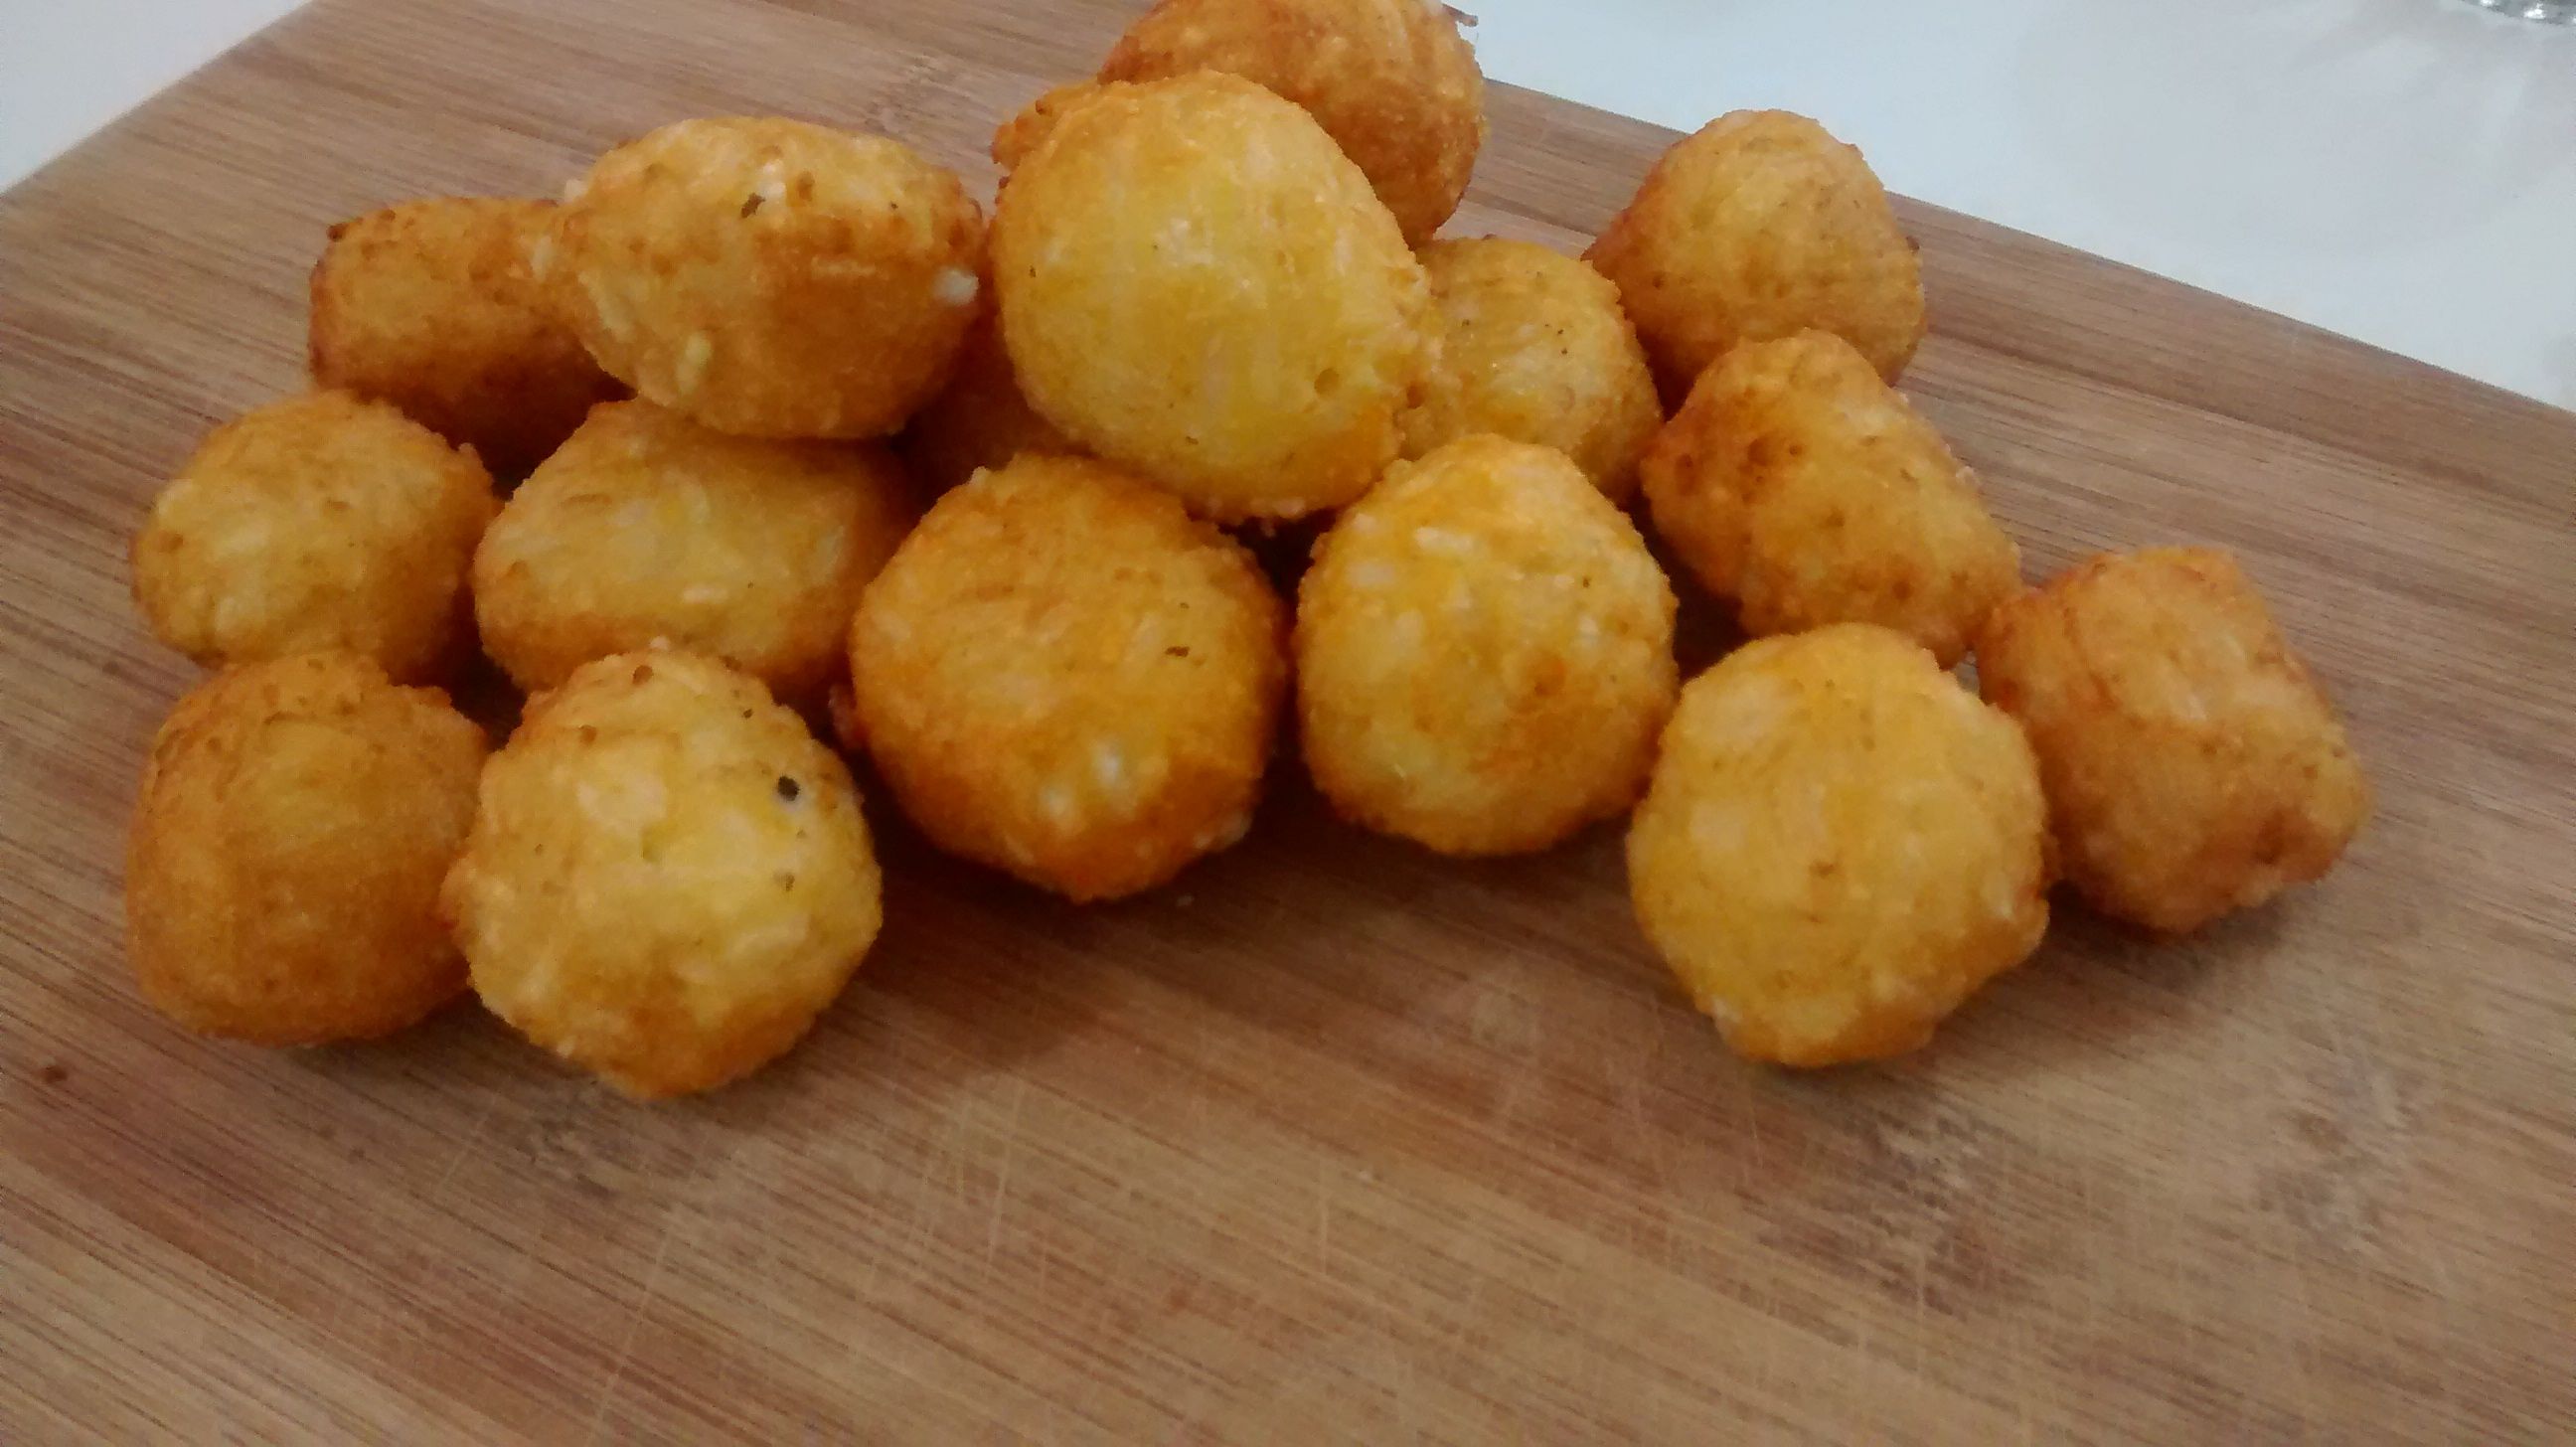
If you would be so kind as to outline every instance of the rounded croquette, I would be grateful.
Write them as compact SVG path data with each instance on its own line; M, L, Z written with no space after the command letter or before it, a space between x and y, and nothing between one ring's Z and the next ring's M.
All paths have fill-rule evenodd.
M1024 451L1059 454L1077 453L1081 450L1028 404L999 336L998 327L989 314L970 332L950 384L909 423L898 448L925 495L935 497L968 480L977 470L1004 465Z
M1680 411L1656 435L1640 468L1655 527L1674 553L1709 591L1733 604L1748 634L1794 633L1835 622L1870 622L1893 628L1931 649L1946 667L1957 664L1986 613L2020 587L2018 549L1986 510L1975 480L1937 433L1841 337L1813 331L1737 347L1703 374Z
M1845 624L1749 644L1684 687L1627 842L1631 892L1643 930L1690 996L1742 1055L1790 1066L1818 1066L1897 1055L1927 1043L1936 1025L1989 978L2028 957L2045 933L2050 876L2045 807L2033 752L2012 720L1963 689L1920 645L1872 624Z
M443 903L483 1004L527 1038L640 1099L709 1090L750 1073L789 1049L838 994L877 934L881 920L881 879L848 768L755 680L706 655L662 651L597 659L533 702L523 722L484 770L472 831L444 886Z
M1299 588L1295 640L1300 736L1310 774L1337 811L1358 823L1453 854L1484 855L1541 849L1634 803L1676 689L1673 593L1633 526L1562 453L1494 437L1473 437L1398 467L1326 533Z
M414 1023L463 991L466 971L437 913L438 887L465 840L486 739L438 690L395 686L374 662L353 654L325 652L253 663L221 673L182 699L155 736L130 830L125 890L129 955L145 996L162 1013L193 1031L268 1045L308 1045L381 1036Z
M1898 377L1927 330L1919 264L1881 185L1857 152L1802 115L1750 110L1721 117L1670 148L1654 165L1638 193L1585 254L1619 289L1668 400L1678 400L1705 368L1740 343L1778 338L1811 328L1842 335L1890 382Z
M989 148L990 159L1005 173L1011 172L1040 144L1066 113L1100 95L1104 88L1097 80L1085 80L1052 87L998 126Z
M977 306L984 247L983 220L956 176L895 141L775 118L719 118L676 122L608 153L574 186L537 254L537 272L595 359L640 395L719 431L765 437L866 438L892 434L944 385Z
M1464 436L1493 434L1553 448L1569 456L1607 497L1623 504L1635 490L1637 461L1664 418L1653 377L1613 286L1587 265L1532 243L1488 238L1433 242L1420 253L1431 288L1441 356L1424 389L1423 403L1406 417L1406 455L1416 457Z
M1242 78L1205 72L1170 80L1111 87L1067 111L1002 188L993 235L995 281L1005 344L1030 404L1083 448L1177 493L1197 512L1221 521L1292 518L1342 505L1366 490L1400 450L1400 423L1434 359L1423 271L1363 176L1304 112Z
M1305 109L1357 165L1413 245L1427 241L1458 207L1486 133L1481 72L1454 13L1444 5L1416 0L1161 0L1131 25L1105 60L1098 77L1103 82L1150 81L1211 69L1245 77Z
M1129 895L1162 883L1195 859L1236 842L1249 825L1273 742L1284 677L1282 608L1247 551L1160 491L1104 463L1026 453L1008 465L980 474L936 503L864 596L850 635L853 713L869 753L907 814L938 846L1079 901Z
M372 659L398 682L419 682L444 675L462 658L470 629L466 574L474 547L497 509L492 480L479 461L389 406L336 392L317 392L269 404L215 430L156 499L133 548L134 591L154 635L204 665L216 667L317 651L346 650Z
M562 443L595 404L623 393L557 316L529 268L530 249L550 228L555 207L543 201L493 198L436 198L401 203L336 225L310 282L309 362L314 384L385 402L458 445L471 447L498 477L522 477Z
M814 702L841 670L847 625L861 591L891 553L914 518L910 484L891 454L875 444L762 440L720 434L639 399L602 406L507 502L475 553L473 575L475 611L484 647L523 690L550 689L593 658L660 645L711 653L754 675L784 699Z
M2372 804L2370 786L2329 701L2285 641L2261 597L2230 555L2206 548L2157 548L2095 557L1996 608L1977 641L1978 678L1986 699L2021 721L2037 751L2067 878L2088 901L2112 916L2163 932L2186 932L2326 874L2364 823Z

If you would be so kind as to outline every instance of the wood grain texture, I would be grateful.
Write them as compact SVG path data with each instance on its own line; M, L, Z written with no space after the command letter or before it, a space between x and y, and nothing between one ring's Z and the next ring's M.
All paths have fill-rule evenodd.
M1799 1078L1736 1063L1667 983L1629 921L1613 832L1540 859L1461 867L1339 828L1284 782L1246 845L1142 903L1076 912L934 857L888 822L889 928L850 994L782 1066L711 1099L644 1110L560 1070L468 1006L382 1047L273 1055L188 1039L140 1004L120 957L119 838L145 740L191 671L142 637L126 600L125 547L149 494L209 425L299 382L305 273L331 220L423 192L545 193L611 142L681 115L768 110L893 132L980 180L988 128L1045 84L1089 68L1128 8L1111 0L631 0L323 0L0 200L0 1440L1599 1441L2569 1441L2576 1416L2576 418L1962 218L1915 207L1937 327L1908 385L1982 474L2037 571L2100 547L2199 539L2237 547L2347 712L2383 803L2340 874L2186 947L2149 947L2066 906L2044 953L1970 1004L1927 1054L1889 1067ZM1667 139L1649 128L1505 90L1462 231L1580 246Z

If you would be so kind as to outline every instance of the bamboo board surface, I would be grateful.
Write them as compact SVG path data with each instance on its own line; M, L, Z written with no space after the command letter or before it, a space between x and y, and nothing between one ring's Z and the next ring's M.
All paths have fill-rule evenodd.
M0 199L0 1441L185 1440L1940 1441L2568 1440L2576 1415L2576 417L1957 216L1914 207L1936 326L1907 386L1980 472L2035 575L2099 547L2202 540L2236 547L2342 706L2381 791L2377 820L2332 879L2183 947L2150 947L2065 904L2043 954L1974 1000L1926 1054L1883 1068L1791 1077L1733 1061L1648 955L1628 916L1614 830L1536 859L1461 867L1332 825L1285 769L1251 841L1142 902L1077 912L936 857L889 826L889 927L855 985L801 1050L751 1082L690 1104L637 1109L560 1069L467 1005L378 1048L271 1055L186 1038L142 1006L121 961L120 836L146 740L192 671L143 636L126 599L125 545L151 492L211 424L300 382L304 277L330 221L417 193L546 193L615 140L689 113L777 112L892 132L989 187L989 128L1044 85L1088 70L1128 11L1115 0L540 0L322 0ZM1648 127L1500 88L1477 189L1451 232L1516 234L1574 249L1621 203L1667 137Z

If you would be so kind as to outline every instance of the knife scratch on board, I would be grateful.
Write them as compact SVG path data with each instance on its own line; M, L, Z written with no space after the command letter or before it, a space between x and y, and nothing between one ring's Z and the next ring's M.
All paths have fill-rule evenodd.
M489 1099L460 1135L456 1149L429 1190L426 1199L434 1200L440 1196L460 1167L474 1155L489 1124L499 1107L498 1096Z
M1001 1145L993 1193L989 1209L984 1257L985 1269L990 1270L999 1252L1013 1160L1020 1146L1020 1122L1028 1091L1027 1080L1023 1078L1015 1081L1005 1121L1001 1130Z
M606 1426L608 1409L628 1366L641 1325L657 1299L665 1265L685 1207L676 1203L665 1213L662 1228L636 1301L628 1313L609 1372L599 1392L585 1439L586 1443L598 1443Z

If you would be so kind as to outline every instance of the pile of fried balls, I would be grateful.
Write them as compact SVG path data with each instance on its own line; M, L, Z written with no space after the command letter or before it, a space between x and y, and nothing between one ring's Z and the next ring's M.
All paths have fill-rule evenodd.
M845 747L934 846L1077 902L1151 891L1252 828L1286 708L1314 787L1349 822L1458 857L1537 851L1625 814L1632 898L1646 938L1738 1052L1813 1067L1914 1050L1977 987L2034 952L2060 878L2100 912L2165 935L2191 931L2327 871L2368 814L2370 791L2334 713L2234 561L2201 547L2098 556L2033 589L1967 468L1893 384L1927 331L1917 254L1859 153L1791 113L1732 113L1673 145L1581 260L1513 239L1433 239L1458 206L1486 129L1476 59L1447 8L1376 0L1161 0L1119 40L1096 77L1049 92L999 130L990 221L960 178L894 140L774 117L681 120L610 151L561 200L415 200L335 226L311 281L310 390L220 426L159 495L133 547L134 596L154 633L216 673L177 705L154 741L129 842L128 943L146 997L187 1028L277 1046L382 1036L471 991L526 1038L641 1098L719 1087L788 1051L840 991L880 930L882 881ZM1684 683L1666 558L1753 640ZM499 747L442 692L481 656L528 697ZM1242 535L1314 540L1287 598Z

